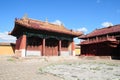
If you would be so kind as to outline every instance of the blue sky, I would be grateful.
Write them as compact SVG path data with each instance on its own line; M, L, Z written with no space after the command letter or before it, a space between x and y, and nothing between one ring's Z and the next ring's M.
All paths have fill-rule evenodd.
M14 20L17 16L17 18L21 18L25 15L23 14L27 14L29 18L37 19L40 20L45 21L47 17L48 19L48 21L51 22L62 22L66 28L76 30L82 31L86 34L94 30L94 29L104 27L107 23L109 26L109 24L113 25L120 24L120 0L1 0L0 3L0 38L0 42L4 42L10 40L8 41L12 41L16 38L12 38L12 37L7 35L7 32L11 32L14 27Z

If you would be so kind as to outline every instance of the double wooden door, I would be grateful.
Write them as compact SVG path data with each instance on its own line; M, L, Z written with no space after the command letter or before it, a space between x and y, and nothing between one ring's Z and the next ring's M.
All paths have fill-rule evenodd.
M51 39L46 39L45 48L45 55L43 56L57 56L58 54L58 40L50 38Z

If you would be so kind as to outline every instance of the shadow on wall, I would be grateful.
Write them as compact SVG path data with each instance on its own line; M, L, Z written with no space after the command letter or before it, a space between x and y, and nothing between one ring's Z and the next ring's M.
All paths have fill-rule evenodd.
M15 43L10 43L10 47L11 46L14 53L15 53Z
M113 53L114 55L115 53L115 56L111 56L111 58L116 60L120 60L120 44L119 44Z
M120 60L120 57L118 56L111 56L111 59L116 60Z

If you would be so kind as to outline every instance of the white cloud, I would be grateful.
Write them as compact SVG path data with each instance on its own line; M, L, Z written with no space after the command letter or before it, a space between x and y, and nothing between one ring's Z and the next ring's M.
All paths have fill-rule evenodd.
M104 22L101 24L103 27L107 27L112 26L114 25L110 22Z
M88 31L87 28L83 27L78 29L76 30L79 31L86 33Z
M52 24L60 25L64 25L63 24L60 20L55 20L57 21L52 22Z
M74 38L74 40L75 44L79 44L80 43L80 39L76 38Z
M0 42L15 42L16 38L10 35L8 35L8 32L2 32L4 33L0 33Z

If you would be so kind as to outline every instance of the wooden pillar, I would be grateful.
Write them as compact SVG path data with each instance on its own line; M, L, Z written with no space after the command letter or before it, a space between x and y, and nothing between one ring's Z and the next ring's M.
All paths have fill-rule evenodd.
M59 47L58 51L59 49L58 56L60 56L61 52L61 40L59 40Z
M75 56L75 45L73 40L71 44L72 44L72 48L71 46L72 50L72 54L70 54Z
M107 39L109 39L109 35L107 33Z
M43 44L42 51L42 56L45 56L45 37L43 40L42 46Z
M89 37L88 40L87 38L88 42L90 42Z
M96 35L96 41L98 41L98 37Z
M26 35L23 35L21 39L20 48L21 49L26 49Z
M25 57L26 47L26 35L22 35L24 36L19 37L16 42L16 45L15 56L20 57Z

